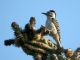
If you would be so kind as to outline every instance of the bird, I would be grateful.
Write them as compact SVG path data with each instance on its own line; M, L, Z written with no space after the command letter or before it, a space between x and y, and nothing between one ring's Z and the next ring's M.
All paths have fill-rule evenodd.
M46 31L49 31L49 34L52 38L53 36L53 38L56 42L59 47L63 46L61 44L60 38L61 40L60 29L59 24L57 20L56 19L56 12L54 10L50 10L45 13L41 13L45 15L46 15L47 19L45 25Z

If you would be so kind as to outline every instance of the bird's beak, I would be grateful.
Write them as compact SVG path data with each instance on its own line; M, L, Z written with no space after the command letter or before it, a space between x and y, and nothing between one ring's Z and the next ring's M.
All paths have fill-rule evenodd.
M47 15L47 13L43 13L41 14Z

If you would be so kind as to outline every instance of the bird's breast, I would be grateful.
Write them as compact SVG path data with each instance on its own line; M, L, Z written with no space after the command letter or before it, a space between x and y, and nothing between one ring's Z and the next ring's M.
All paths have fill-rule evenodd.
M52 31L55 35L57 32L57 30L55 24L49 20L47 20L46 23L45 27L47 28L45 29L52 30Z

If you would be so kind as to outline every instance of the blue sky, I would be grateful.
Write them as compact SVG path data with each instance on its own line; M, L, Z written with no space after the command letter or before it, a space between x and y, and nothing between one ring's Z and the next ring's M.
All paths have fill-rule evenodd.
M74 50L78 47L80 47L80 0L0 0L0 29L1 27L0 32L0 58L2 60L28 60L26 59L32 60L32 57L25 54L21 49L22 48L17 48L14 46L5 47L4 44L4 40L12 38L14 38L13 31L11 28L11 25L10 25L13 21L17 22L20 26L22 28L24 28L25 24L28 23L30 17L33 16L35 17L37 21L36 28L38 28L42 25L45 25L46 17L40 13L45 12L51 9L54 9L56 11L57 15L57 19L60 25L61 33L61 38L62 44L64 47L65 48L72 48Z

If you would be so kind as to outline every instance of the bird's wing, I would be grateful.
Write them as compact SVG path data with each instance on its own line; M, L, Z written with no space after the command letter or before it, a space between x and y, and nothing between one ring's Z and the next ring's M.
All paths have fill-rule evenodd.
M51 22L52 21L56 27L59 37L60 35L60 29L58 21L56 19L52 18ZM61 38L61 37L60 36L60 38Z

